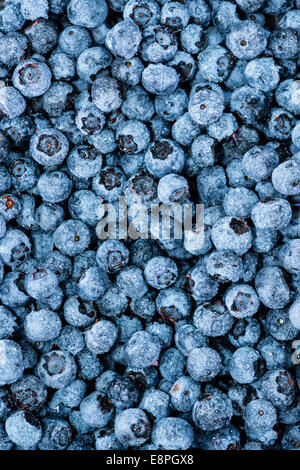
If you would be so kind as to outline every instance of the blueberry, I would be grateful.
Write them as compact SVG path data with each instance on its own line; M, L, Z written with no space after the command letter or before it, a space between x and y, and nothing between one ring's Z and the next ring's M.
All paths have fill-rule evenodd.
M1 359L0 376L0 382L1 386L15 382L22 377L24 368L22 351L19 345L15 342L11 340L6 339L2 339L0 342L0 355Z
M108 396L111 402L117 409L121 410L134 407L138 403L140 394L138 387L135 381L128 377L118 377L110 382L110 388L109 386Z
M5 424L5 429L8 436L10 440L16 444L22 449L27 450L35 446L42 436L42 430L41 425L39 421L35 416L30 414L30 412L26 411L19 410L9 416Z
M193 440L194 435L192 426L188 422L181 418L171 417L167 417L159 420L157 422L153 427L152 438L153 443L161 449L170 450L185 450L189 448Z
M245 77L249 86L256 88L264 92L268 92L276 89L279 81L279 67L277 66L272 58L260 58L252 60L246 65L245 70Z
M17 332L18 328L16 318L10 311L10 310L2 306L0 308L0 318L1 320L0 325L1 323L0 332L0 339L8 339L10 338Z
M29 98L36 97L43 95L49 88L51 83L51 74L50 70L46 64L37 60L33 59L28 59L19 63L14 71L12 79L15 87L20 91L22 95Z
M106 45L113 54L127 59L131 59L136 53L139 45L141 41L141 34L137 25L130 19L126 19L117 24L110 30L106 36Z
M115 341L116 341L118 329L116 327L113 323L107 320L100 320L90 327L85 333L85 337L87 348L92 352L96 354L103 354L109 351L112 347Z
M156 64L161 62L165 62L173 58L177 50L177 42L175 34L171 31L169 27L165 26L160 26L156 25L152 27L148 27L144 33L144 39L141 45L141 51L143 59L147 62L151 62Z
M204 267L200 264L195 266L186 274L186 284L187 290L197 302L201 302L210 300L217 294L219 285L217 281L210 278L206 272Z
M44 385L39 378L33 375L25 375L23 378L11 385L11 391L13 400L17 408L23 410L36 411L42 407L45 403L47 397L47 393L46 389Z
M296 423L295 425L287 427L285 432L282 438L282 448L285 450L297 450L299 445L299 427Z
M82 145L74 148L68 155L67 162L68 168L72 175L78 178L87 179L91 177L96 176L101 169L102 165L102 158L101 153L89 146Z
M297 35L296 31L291 28L278 28L271 34L269 39L268 46L271 51L276 58L285 59L291 59L296 55L298 46L298 42Z
M58 285L57 275L49 269L43 268L45 267L41 267L33 270L27 274L25 278L25 282L24 286L27 293L32 297L36 299L43 299L48 297L53 294L56 289Z
M49 63L52 74L56 80L61 80L61 79L69 81L74 77L75 73L75 63L72 57L67 54L62 52L58 52L53 54L49 60Z
M25 33L30 41L32 50L36 53L41 54L45 54L50 52L57 45L58 37L58 33L56 25L52 21L45 19L41 18L36 22L32 23L29 27L25 29Z
M172 387L170 391L171 402L177 410L185 412L191 410L195 402L200 398L201 394L201 390L199 385L193 380L189 377L183 376L178 378Z
M284 199L280 198L275 198L270 200L258 202L251 210L251 217L256 228L261 229L267 229L280 230L285 228L289 223L291 219L292 215L291 207L288 201Z
M149 131L145 125L139 121L135 120L128 120L121 124L117 127L116 136L117 140L120 150L126 153L131 154L137 153L145 150L149 143L150 139Z
M151 388L152 389L146 390L140 403L139 407L145 411L153 418L157 420L164 418L169 415L169 396L165 392Z
M264 93L257 89L246 85L239 88L235 89L231 95L230 100L230 108L232 112L236 113L243 122L247 124L256 125L259 119L263 119L267 116L269 109L269 104Z
M90 46L91 42L91 38L89 32L84 28L80 26L69 26L63 30L59 37L58 42L59 46L64 53L68 54L77 58L80 54Z
M104 212L102 205L103 201L101 197L95 195L94 192L86 190L82 190L74 193L70 198L68 203L70 214L74 219L78 219L90 226L94 227L97 223L102 217Z
M69 422L61 418L51 417L53 418L44 418L43 423L44 432L41 440L38 444L39 450L64 450L69 446L72 441L73 433L73 429L70 425Z
M239 318L243 318L252 316L258 311L260 303L258 296L255 291L252 287L246 284L235 284L226 292L225 297L225 302L228 309L233 316Z
M61 321L57 313L53 312L49 310L40 310L36 311L33 311L28 314L25 319L24 328L25 333L28 339L32 341L48 341L55 338L59 335L61 328Z
M12 32L7 34L0 37L0 57L1 63L9 68L15 67L19 63L20 59L24 58L26 52L28 47L28 42L25 36L21 33L16 32Z
M137 267L133 266L129 266L122 269L117 276L117 282L118 286L121 290L123 292L129 297L133 299L136 298L140 298L146 293L148 289L141 269Z
M161 347L159 341L157 337L145 331L139 331L134 333L127 343L125 347L125 357L128 365L135 367L148 367L159 358Z
M77 0L71 0L68 5L67 12L68 18L72 24L92 29L102 24L106 19L108 12L108 8L105 0L85 0L81 1Z
M9 87L4 87L0 89L0 105L1 113L6 116L10 119L16 118L24 112L26 107L26 103L23 97L16 88L7 86Z
M59 389L67 386L75 379L77 367L74 359L71 354L65 351L59 350L54 350L42 356L37 368L37 372L40 378L44 384L48 387L55 389Z
M123 450L124 448L120 442L118 440L115 434L112 430L110 430L106 431L105 429L103 430L99 430L95 431L95 446L96 450L106 450L104 451L111 450ZM92 445L91 448L86 450L90 450L93 449Z
M263 52L266 47L267 43L265 32L258 23L254 22L247 20L249 21L240 22L232 26L228 35L226 38L226 45L234 55L236 57L240 59L245 59L249 60L253 59Z
M83 249L86 249L90 241L90 237L89 232L86 226L83 222L76 220L71 219L64 222L58 227L54 233L53 238L54 243L61 252L67 255L72 256L81 253Z
M101 131L105 121L103 114L94 106L86 106L79 111L76 118L76 124L82 134L87 135L97 135Z
M124 58L116 58L112 64L111 70L112 72L112 76L118 80L125 83L127 85L135 86L139 83L141 79L141 75L144 68L142 63L138 57L134 57L129 60ZM139 88L143 94L145 98L143 99L147 100L148 98L147 94L140 88ZM152 105L152 103L148 100L149 104ZM136 96L135 92L133 96Z
M208 432L206 434L203 441L203 449L210 451L215 450L222 451L239 450L241 447L241 442L240 434L237 428L230 424L230 425L224 427L216 431Z
M270 115L267 125L266 134L270 137L282 141L284 141L290 138L295 122L293 115L289 112L282 108L273 108Z
M272 176L272 182L276 190L281 194L286 195L284 196L296 195L300 193L300 186L299 182L300 174L300 161L291 159L282 163L276 167L273 171Z
M149 25L157 23L159 14L159 6L155 0L151 0L146 4L141 0L129 0L125 5L123 14L124 18L131 18L139 27L144 28Z
M179 87L171 96L167 95L168 96L157 96L155 99L155 109L158 115L159 116L168 121L174 121L181 116L186 109L188 103L188 99L185 92Z
M283 369L274 369L265 373L261 380L260 386L260 390L262 394L264 399L269 400L274 406L278 407L285 406L289 406L294 400L296 391L296 387L294 379L292 375L287 371Z
M113 78L102 74L92 83L92 92L91 90L92 101L95 106L103 112L108 113L114 112L121 106L122 100L120 89L118 82Z
M230 374L235 381L242 384L246 384L251 383L258 379L260 375L261 371L261 357L259 353L254 349L250 347L247 346L239 348L235 351L229 364L229 370Z
M255 285L256 291L262 303L269 308L282 308L289 302L290 298L290 291L288 286L284 278L283 273L280 268L271 266L262 268L257 274L255 280Z
M260 181L265 179L269 177L274 169L278 166L279 160L278 156L275 150L268 146L263 147L253 147L247 152L245 154L242 161L245 174L250 178L256 181Z
M69 197L71 193L72 187L72 183L65 173L58 171L53 171L55 172L44 173L41 175L37 183L37 191L43 200L44 201L52 203L58 203L63 201Z
M144 273L147 283L153 287L160 290L170 286L176 281L178 270L176 265L174 261L168 258L163 257L155 257L148 261L145 267Z
M83 272L81 276L78 281L78 293L80 297L84 300L89 301L93 301L98 299L102 295L109 285L109 280L104 270L100 269L95 266L92 266Z
M151 425L149 420L146 414L143 410L136 408L129 408L117 414L115 421L115 432L118 440L125 446L139 446L145 443L148 439L151 433Z
M68 141L64 134L57 130L51 129L42 129L35 133L32 137L30 143L30 147L32 158L40 164L45 166L49 168L57 166L61 164L65 158L68 152L69 148Z
M142 73L142 83L144 87L147 91L156 95L160 95L169 94L173 93L176 89L178 85L179 79L177 72L171 67L161 64L151 64L146 67Z
M218 120L221 116L223 112L224 108L224 101L223 94L221 91L213 89L213 87L200 84L194 88L194 93L190 95L188 110L193 120L199 124L205 127L214 122Z
M221 428L225 425L229 424L233 414L232 404L230 399L224 394L219 391L214 391L213 393L205 395L203 398L197 400L193 406L192 417L195 424L198 427L203 431L210 431L217 430Z
M299 329L294 326L289 317L288 312L284 309L276 309L274 310L269 310L265 320L265 326L268 332L276 339L282 341L289 341L294 339L298 335Z
M250 317L244 319L240 319L236 321L228 335L228 339L232 345L238 347L242 347L247 346L254 347L257 343L259 339L261 334L261 330L260 323L254 318L248 318Z
M221 302L217 302L213 304L206 304L197 307L194 313L193 321L195 326L202 334L206 336L213 337L224 336L231 328L233 324L233 320L230 314Z
M185 356L188 356L191 351L196 348L200 348L207 345L207 338L201 331L190 324L180 326L176 331L175 338L175 343L180 352Z
M199 382L208 382L218 375L221 367L221 359L218 353L214 349L207 347L202 347L200 348L196 348L191 351L188 357L187 364L187 370L192 379Z
M174 348L169 348L162 353L159 363L159 368L161 376L165 379L172 382L182 375L185 365L185 358L178 349Z

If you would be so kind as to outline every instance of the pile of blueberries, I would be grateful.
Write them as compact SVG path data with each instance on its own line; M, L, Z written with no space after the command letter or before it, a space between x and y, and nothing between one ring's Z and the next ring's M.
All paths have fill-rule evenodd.
M300 120L300 75L296 74L299 60L300 0L1 0L0 17L0 449L61 450L155 450L300 449ZM156 203L204 205L204 245L193 249L188 231L181 239L164 237L160 222L152 228L151 238L98 240L96 228L105 215L104 204L109 203L117 210L121 195L130 208L140 202L149 209ZM138 213L131 213L130 220L138 231L141 222Z

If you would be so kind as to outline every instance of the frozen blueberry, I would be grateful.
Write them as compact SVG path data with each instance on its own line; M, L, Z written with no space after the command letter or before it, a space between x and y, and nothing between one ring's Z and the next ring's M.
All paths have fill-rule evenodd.
M169 286L173 284L176 280L178 272L177 266L174 261L169 258L161 257L155 257L149 260L146 265L144 272L145 278L148 284L157 289L164 289Z
M93 82L91 91L92 101L95 106L103 112L110 113L117 110L120 106L122 102L120 87L118 82L113 78L102 74Z
M81 26L92 29L102 24L106 19L108 12L108 8L105 0L71 0L68 5L67 10L68 17L71 23L75 25Z
M291 159L284 162L279 165L273 170L272 177L272 182L276 191L286 196L296 195L300 193L300 161L296 159Z
M181 418L171 417L161 419L154 425L152 435L152 440L155 445L160 449L169 450L185 450L190 448L192 442L194 437L192 426L185 420Z
M146 67L142 73L142 83L144 87L147 91L156 95L161 95L170 94L176 90L179 81L179 77L177 73L174 68L161 64L151 64Z
M54 167L60 165L63 161L68 153L69 147L68 141L64 134L57 130L53 129L41 129L33 135L30 141L30 149L32 158L40 164L45 166L48 168Z
M163 140L157 140L154 144L150 146L146 153L145 158L145 163L148 171L158 178L161 178L165 176L170 173L181 173L184 165L185 156L183 151L181 147L173 141L169 139L165 139Z
M141 269L135 266L127 266L121 270L117 276L117 283L122 292L124 292L128 297L133 298L140 298L148 291L147 285L143 276L143 273Z
M224 336L231 328L233 324L233 320L231 316L224 306L221 302L215 302L217 303L206 304L197 307L194 313L193 322L197 329L204 335L209 337L213 337Z
M246 384L251 383L258 379L260 375L261 371L261 357L259 353L254 349L250 347L246 346L237 349L233 354L229 364L229 370L230 374L235 381L242 384Z
M291 207L288 201L284 199L280 198L276 198L270 200L258 202L251 210L251 217L255 226L259 229L268 229L279 230L284 229L288 225L290 221L292 216L292 212Z
M116 340L117 336L117 327L111 322L107 320L99 320L85 332L85 337L87 348L92 352L96 354L103 354L109 351L112 347Z
M142 38L141 32L135 22L130 19L126 19L119 22L110 30L106 36L106 45L111 52L116 55L127 59L131 59L136 53Z
M278 407L285 406L289 406L293 401L295 397L296 391L296 385L295 381L293 377L289 372L284 369L275 369L265 373L261 380L260 386L260 390L262 394L264 399L269 400L274 406Z
M265 179L269 177L277 166L279 162L279 159L276 151L269 146L261 147L256 146L252 148L247 152L245 154L242 161L245 174L250 178L256 181L260 181Z
M267 92L274 90L277 86L279 82L279 68L274 62L273 58L261 58L252 60L246 65L245 70L245 77L249 86L259 89L260 91Z
M11 441L18 445L20 449L27 450L34 447L37 443L42 437L42 428L40 423L38 419L28 411L19 410L11 414L6 421L5 425L5 429L8 436Z
M86 29L80 26L69 26L62 31L59 37L58 42L59 46L64 53L68 54L77 58L80 54L90 46L92 41L89 33Z
M48 341L55 338L59 335L62 326L60 318L57 313L44 309L40 310L31 312L26 316L24 326L24 330L27 337L32 341Z
M24 368L23 357L22 351L20 346L14 341L6 339L0 339L0 382L1 386L15 382L22 377Z
M233 415L233 410L231 401L229 397L223 393L217 390L210 394L206 394L203 398L198 399L193 406L192 417L195 424L198 427L203 431L210 431L217 430L221 428L230 423L230 421Z
M145 331L141 331L134 333L130 339L127 343L125 347L125 357L128 365L135 367L148 367L159 358L161 348L160 343L157 337Z
M189 101L188 110L193 120L202 126L206 127L216 121L220 118L223 112L224 108L224 99L222 91L214 89L211 85L195 85L194 93L191 93Z
M37 372L40 378L44 384L48 387L55 389L59 389L67 386L75 379L76 375L77 366L75 361L71 354L65 351L59 350L54 350L42 356L37 368Z
M232 26L229 33L226 38L226 45L234 55L236 57L239 59L246 59L248 60L253 59L263 52L265 50L267 43L266 35L265 32L258 23L251 21L247 20L247 21L237 23Z
M26 107L26 103L23 97L16 88L7 86L9 87L2 87L0 90L0 111L3 115L8 117L10 119L16 118L24 112Z
M149 420L145 412L138 408L129 408L117 414L115 421L115 432L118 439L125 447L130 446L139 446L145 443L148 439L151 433L151 425Z
M50 70L46 64L37 60L33 59L28 59L19 63L14 72L12 78L14 86L20 91L23 96L30 98L40 96L44 94L49 88L51 83L51 74Z
M260 300L263 304L269 308L283 308L289 302L290 298L290 291L281 269L275 266L268 266L261 269L257 274L255 278L255 288Z
M225 297L225 303L228 309L233 316L237 318L243 318L252 316L258 311L260 303L259 299L254 289L250 285L244 284L236 284L227 290Z
M54 272L49 269L42 267L40 267L33 270L26 275L25 280L25 289L28 294L32 297L38 300L47 298L54 293L58 286L58 281L57 277Z
M299 330L291 321L289 314L285 309L277 309L273 310L269 310L269 311L265 319L265 326L268 332L276 339L282 341L290 341L297 337Z
M105 291L109 285L109 280L105 271L95 266L91 266L91 267L85 270L79 279L77 284L78 288L78 295L84 300L89 301L93 301L98 299Z
M214 379L218 374L220 370L221 366L221 360L220 356L214 349L207 347L193 349L189 354L187 362L187 370L189 374L195 381L200 382L208 382Z

